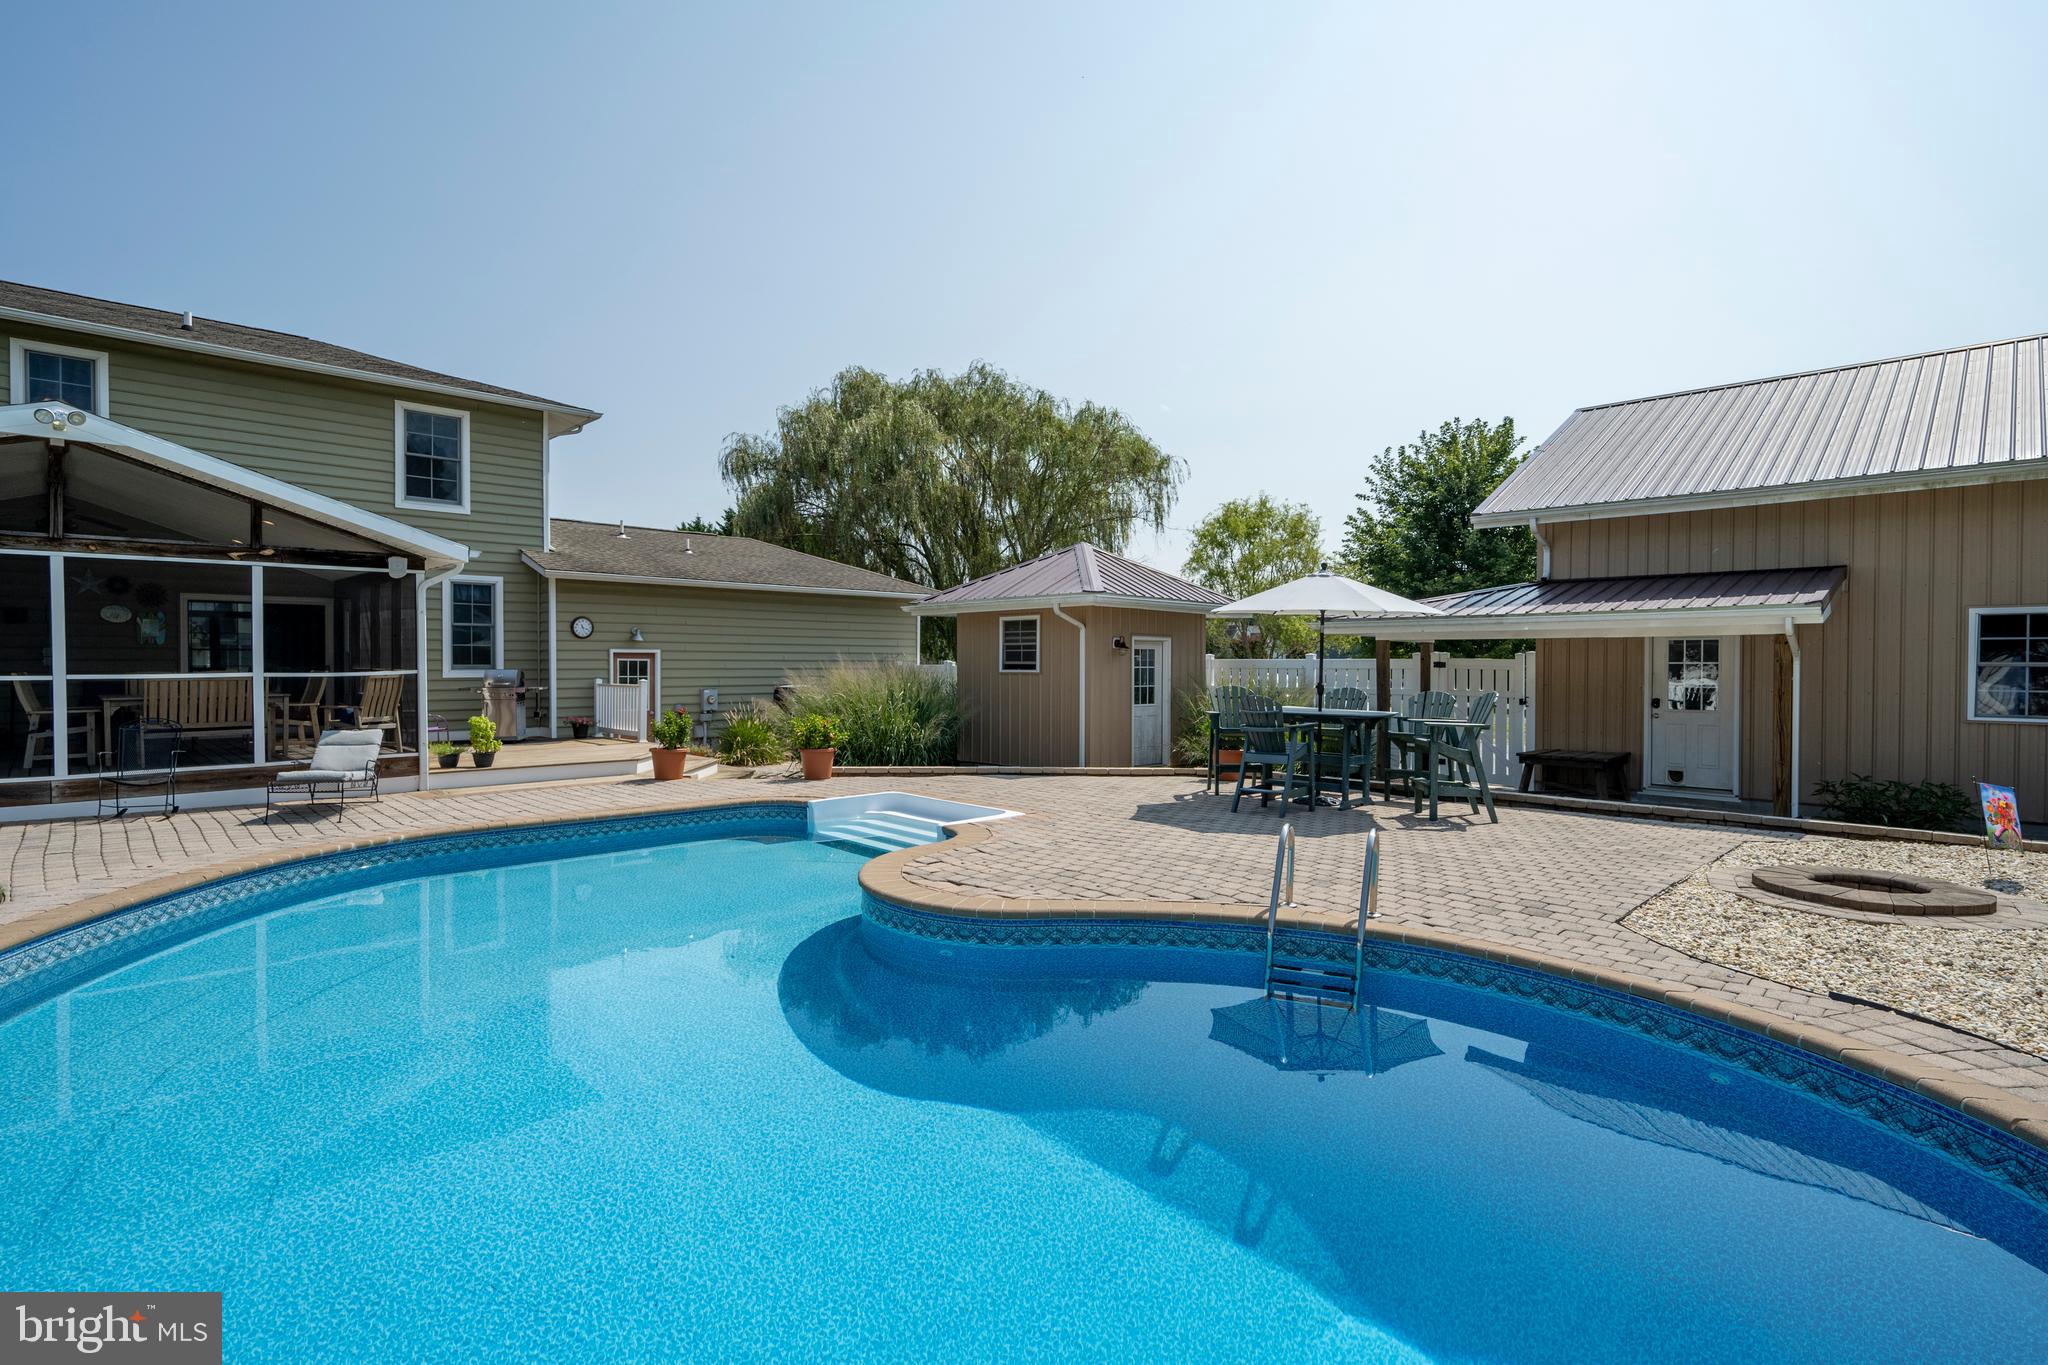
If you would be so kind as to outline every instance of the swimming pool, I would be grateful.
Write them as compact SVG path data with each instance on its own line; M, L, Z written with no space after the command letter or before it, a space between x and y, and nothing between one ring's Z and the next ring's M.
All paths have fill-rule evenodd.
M2026 1358L2048 1337L2048 1206L1928 1146L1698 1049L1418 971L1376 971L1359 1014L1270 1006L1256 997L1256 957L1199 947L1010 949L939 940L862 911L858 852L805 838L801 811L763 809L452 839L242 878L41 957L10 985L0 1029L0 1259L14 1288L227 1288L227 1353L240 1358L983 1355L1432 1358Z

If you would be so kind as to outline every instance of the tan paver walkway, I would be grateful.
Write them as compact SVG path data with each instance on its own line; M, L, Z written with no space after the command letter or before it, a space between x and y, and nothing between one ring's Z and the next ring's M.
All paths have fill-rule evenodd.
M937 846L912 861L905 875L928 886L1034 899L1129 899L1264 903L1278 819L1269 811L1230 815L1228 799L1208 796L1194 778L977 775L839 778L823 785L769 780L658 783L645 779L408 794L350 808L339 820L328 807L294 811L265 826L261 812L238 808L112 821L0 825L0 879L10 890L0 923L166 875L226 865L283 849L482 822L675 808L747 795L813 797L869 790L912 790L1026 812L971 848ZM1635 933L1619 922L1635 907L1757 833L1711 826L1616 818L1528 807L1503 808L1500 825L1456 816L1434 823L1411 818L1403 805L1380 804L1372 812L1301 812L1297 900L1310 907L1348 913L1355 907L1365 828L1375 818L1383 832L1382 915L1393 921L1453 932L1686 985L1934 1063L2029 1100L2048 1103L2048 1061L1946 1029L1704 963Z

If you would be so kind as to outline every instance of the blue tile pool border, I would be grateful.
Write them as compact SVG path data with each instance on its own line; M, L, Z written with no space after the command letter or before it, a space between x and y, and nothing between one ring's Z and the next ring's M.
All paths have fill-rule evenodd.
M1368 940L1366 970L1395 973L1481 990L1584 1017L1694 1052L1807 1095L1916 1142L1932 1146L1962 1165L2048 1208L2048 1151L1922 1095L1819 1054L1682 1008L1550 973L1426 946ZM1259 927L1144 918L1026 919L946 915L896 904L863 888L864 915L884 928L940 942L989 947L1060 947L1178 949L1264 954L1266 933ZM1282 930L1279 941L1293 955L1349 964L1356 946L1349 936Z
M564 857L645 847L693 834L719 836L774 834L807 838L806 807L800 803L761 803L425 835L316 855L226 877L136 903L0 951L0 1020L74 985L173 944L285 905L417 875L481 870Z

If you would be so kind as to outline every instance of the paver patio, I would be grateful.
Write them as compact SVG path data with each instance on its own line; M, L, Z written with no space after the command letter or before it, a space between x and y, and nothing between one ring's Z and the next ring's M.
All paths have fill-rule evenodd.
M644 779L410 793L347 808L296 809L265 824L260 808L189 811L170 817L0 825L0 877L11 893L0 907L0 924L169 875L226 867L283 851L490 822L596 816L758 797L813 797L876 790L908 790L1024 811L973 847L936 846L912 859L905 873L914 883L1020 899L1129 899L1264 904L1279 818L1251 807L1231 815L1228 797L1209 796L1196 778L994 775L842 777L820 784L768 779L657 783ZM1307 907L1348 914L1356 907L1365 831L1375 820L1384 834L1380 914L1392 922L1448 931L1690 987L1917 1058L2034 1102L2048 1102L2048 1061L1949 1029L1706 963L1644 937L1620 922L1637 906L1748 840L1757 831L1523 807L1504 808L1498 825L1456 814L1435 823L1408 816L1406 804L1381 804L1365 810L1298 812L1299 866L1295 899Z

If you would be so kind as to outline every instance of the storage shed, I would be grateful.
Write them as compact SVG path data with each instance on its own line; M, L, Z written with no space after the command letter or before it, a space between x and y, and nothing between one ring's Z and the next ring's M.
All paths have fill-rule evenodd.
M963 762L1029 766L1137 767L1169 765L1179 699L1198 692L1205 683L1206 614L1227 599L1207 588L1083 542L950 589L908 607L913 614L957 617L957 688L967 716L959 753Z

